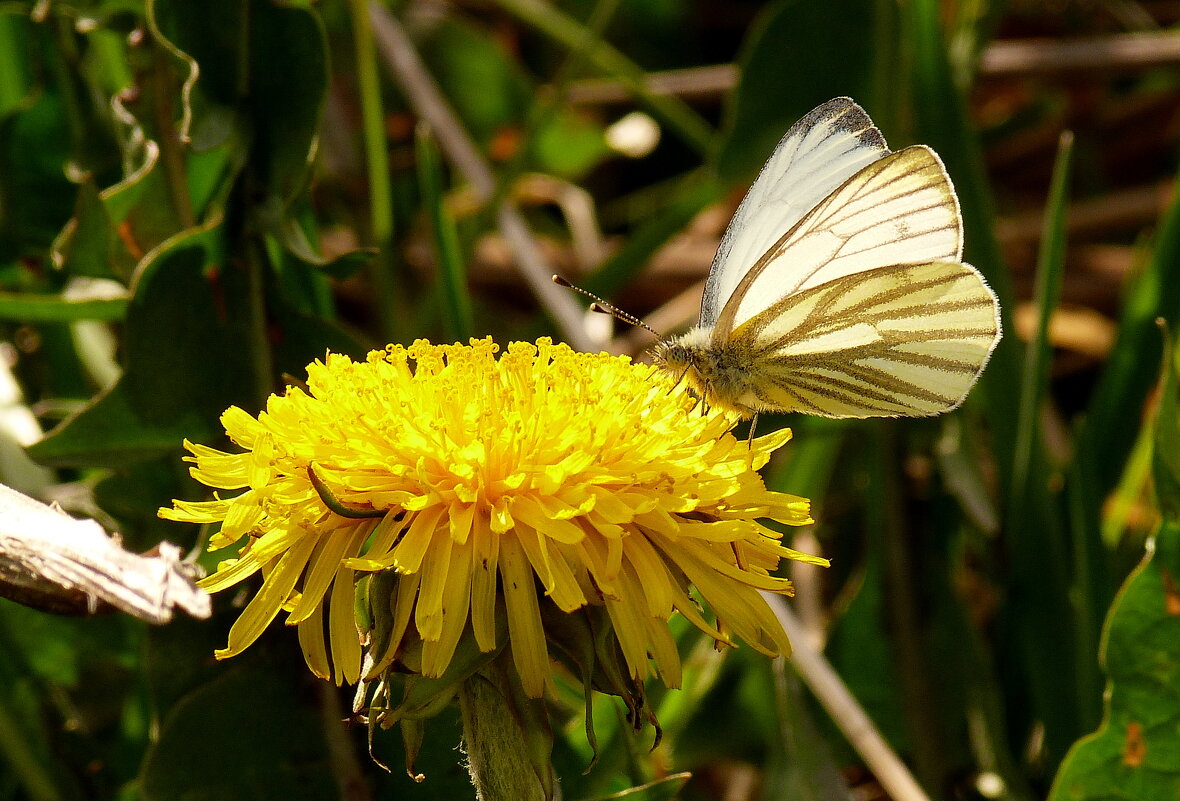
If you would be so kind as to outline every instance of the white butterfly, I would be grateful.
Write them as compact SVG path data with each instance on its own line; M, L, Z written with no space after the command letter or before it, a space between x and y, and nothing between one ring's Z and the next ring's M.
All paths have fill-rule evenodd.
M724 235L706 281L698 325L685 334L657 344L652 360L681 379L708 404L737 411L747 418L761 411L796 411L830 417L921 416L937 414L958 407L979 376L1001 336L997 298L976 269L962 262L962 221L954 189L938 155L921 144L893 153L866 113L849 98L836 98L812 110L787 132L739 206Z

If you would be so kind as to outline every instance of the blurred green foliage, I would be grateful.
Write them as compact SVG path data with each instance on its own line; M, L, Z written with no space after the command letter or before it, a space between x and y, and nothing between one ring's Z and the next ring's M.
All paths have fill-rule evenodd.
M1176 130L1180 75L1148 66L1113 77L1095 64L1081 90L1030 67L1025 77L981 78L981 58L997 30L1060 37L1111 33L1109 20L1076 4L1068 12L929 0L750 3L502 0L488 4L396 3L435 81L500 181L497 197L518 199L564 273L581 267L585 285L643 313L699 278L684 271L649 281L642 270L737 195L793 120L834 95L851 95L869 111L895 148L924 141L941 153L960 193L970 260L1000 294L1007 335L966 407L939 420L838 422L791 418L797 437L767 475L774 487L815 498L821 546L835 565L821 579L828 657L933 798L1065 798L1173 798L1178 778L1177 451L1176 358L1167 356L1158 409L1148 414L1163 352L1157 317L1173 335L1180 307L1180 207L1086 240L1123 253L1121 293L1080 267L1069 205L1172 179L1176 143L1140 135L1138 152L1104 136L1111 118L1166 137ZM55 473L31 485L19 456L0 458L0 480L38 494L61 482L83 487L139 551L165 538L196 547L202 534L154 517L173 498L201 498L179 460L182 439L218 444L220 412L233 403L254 411L327 349L359 356L390 339L561 336L513 277L497 271L496 216L478 204L375 50L364 2L121 0L0 2L0 324L8 363L49 434L27 452ZM0 799L331 797L467 798L473 794L458 761L456 718L432 721L417 763L425 784L401 774L400 737L378 735L373 752L394 774L368 761L362 727L344 727L348 698L307 675L290 632L278 631L226 665L214 662L236 599L225 597L214 620L150 629L126 618L60 620L0 600ZM742 650L721 661L684 628L685 690L652 689L664 740L635 739L611 700L595 701L596 766L578 702L553 705L564 797L594 798L644 785L632 798L715 798L752 770L761 798L848 799L867 779L855 754L790 670ZM1107 358L1078 359L1051 324L1058 307L1089 304L1113 320ZM729 90L706 96L657 92L647 72L733 61L743 77ZM611 124L636 107L658 124L662 137L649 155L625 156L611 145ZM996 234L1015 218L1032 219L1041 253L1013 270L1013 247ZM578 251L587 208L605 222L609 245L592 258ZM1054 163L1056 133L1078 122L1077 147ZM590 199L579 224L563 204L571 195ZM601 78L617 95L586 99ZM1036 324L1017 327L1021 306Z

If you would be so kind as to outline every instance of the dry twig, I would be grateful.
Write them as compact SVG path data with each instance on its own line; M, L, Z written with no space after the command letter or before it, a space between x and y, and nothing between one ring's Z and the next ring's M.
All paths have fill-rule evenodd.
M177 607L198 618L208 618L212 610L208 594L194 585L191 567L182 561L179 547L161 542L155 553L142 555L128 552L95 521L73 519L59 509L44 504L0 484L0 595L28 606L59 614L86 615L115 608L158 625L169 621Z
M819 651L813 647L807 634L781 596L769 593L762 593L795 647L789 662L819 701L890 797L896 801L930 801L928 797L901 760L893 751L835 671Z

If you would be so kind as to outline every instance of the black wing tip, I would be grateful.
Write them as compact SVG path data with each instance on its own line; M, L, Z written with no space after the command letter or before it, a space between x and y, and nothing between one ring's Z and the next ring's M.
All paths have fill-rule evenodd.
M808 129L822 122L829 122L834 128L858 137L862 145L881 147L887 155L889 151L885 138L868 114L855 100L847 96L839 96L819 105L801 118L798 124Z

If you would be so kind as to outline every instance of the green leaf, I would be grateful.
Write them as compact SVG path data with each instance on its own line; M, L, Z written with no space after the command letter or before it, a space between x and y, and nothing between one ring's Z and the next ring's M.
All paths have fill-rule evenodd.
M276 232L281 231L292 200L307 187L320 117L325 103L328 77L325 33L317 14L309 7L259 0L225 0L196 4L176 0L154 0L152 14L162 38L175 56L195 68L195 85L191 97L193 147L200 152L228 144L244 143L250 171L265 196L258 205L267 226Z
M71 215L77 188L66 178L65 167L69 157L69 132L66 118L67 110L59 94L51 88L46 88L30 105L0 119L0 260L12 260L35 248L47 248Z
M124 319L128 301L123 298L85 300L67 300L57 295L40 295L0 292L0 319L34 322L71 322L81 320L94 320L114 322Z
M334 258L327 258L312 241L300 219L292 214L270 230L287 252L306 264L321 268L325 274L339 280L346 280L351 277L372 260L378 251L372 248L361 248L344 253Z
M116 519L115 527L125 548L139 552L147 552L164 540L171 541L186 549L195 546L201 534L199 527L161 520L156 513L161 506L170 505L171 499L184 497L205 499L206 495L198 490L195 496L191 494L196 481L187 476L187 466L179 461L175 450L171 450L164 457L135 464L109 473L94 485L94 500L104 512Z
M128 283L142 257L185 228L183 212L178 209L177 192L187 196L188 188L172 186L162 170L156 169L159 150L155 142L146 142L142 148L124 156L136 167L120 181L99 191L89 178L80 187L74 215L54 241L51 252L54 265L68 274L113 279Z
M602 128L587 119L572 113L558 113L539 129L530 144L533 153L536 170L567 179L580 178L609 154Z
M1180 522L1171 517L1156 531L1153 548L1123 585L1109 613L1101 657L1109 678L1105 713L1100 729L1079 741L1067 754L1049 796L1050 801L1076 801L1094 799L1109 801L1174 798L1180 782L1180 706L1173 701L1180 682L1180 598L1175 577L1180 576ZM1168 414L1177 414L1174 402Z
M297 194L305 190L310 177L320 120L326 100L328 80L326 35L318 15L309 7L263 0L254 0L251 4L249 55L250 81L247 108L254 135L251 151L251 168L256 169L267 192L281 203L283 217ZM226 0L232 5L238 5L242 0Z
M185 227L191 227L197 218L193 208L205 211L221 170L215 162L226 157L224 152L186 162L175 133L166 126L173 111L171 94L167 90L176 79L166 60L158 59L155 75L135 85L121 44L122 36L100 27L89 34L89 48L114 97L109 102L108 129L122 147L111 146L111 153L120 153L121 177L99 191L100 176L87 174L82 178L73 217L55 239L51 253L55 266L70 274L114 278L127 282L143 256ZM138 89L130 101L118 93L118 89L132 84ZM104 94L101 104L108 105Z
M33 39L31 35L31 22L26 14L22 14L13 9L3 8L0 12L0 119L25 104L32 85L29 66L32 60L30 45Z
M111 269L110 260L113 238L113 226L109 215L92 180L85 180L79 188L73 217L65 225L54 241L51 252L54 264L71 275L112 278L118 274Z
M884 60L887 40L880 31L889 29L892 20L886 5L873 0L841 0L835 3L816 3L803 0L783 0L764 9L750 30L739 58L741 79L727 109L726 135L717 158L717 170L724 183L747 179L764 163L789 127L812 108L833 97L848 96L867 106L872 115L875 105L874 80L880 65L870 54Z
M172 799L231 801L265 798L318 800L339 797L328 764L320 713L311 700L310 677L295 678L292 671L276 664L269 667L255 663L236 667L183 698L162 721L158 738L144 761L139 790L144 801ZM338 720L327 725L340 726Z
M36 33L43 38L41 56L50 81L62 98L69 135L70 150L66 174L73 176L91 174L99 184L113 180L121 168L117 135L105 95L105 87L95 86L94 75L82 67L72 23L71 9L57 4L50 6L43 25L36 26Z
M1147 545L1145 559L1126 580L1108 614L1100 656L1109 679L1102 724L1097 731L1076 743L1065 759L1053 785L1049 801L1073 801L1077 799L1149 799L1174 797L1180 782L1180 705L1175 702L1180 676L1180 526L1180 366L1171 341L1166 342L1160 396L1154 431L1154 475L1163 521Z
M1164 329L1165 355L1163 368L1161 397L1155 423L1152 471L1161 514L1166 521L1180 524L1180 402L1178 384L1180 373L1180 352L1176 351L1174 341Z
M182 227L170 201L166 181L155 169L159 156L159 145L145 138L144 130L133 117L125 113L121 116L125 130L123 138L127 143L122 157L127 173L119 182L99 191L92 176L87 176L81 183L73 217L63 228L54 242L51 253L55 266L73 275L126 279L144 251L150 250ZM116 228L125 225L127 239L135 239L132 246L116 235Z
M277 300L273 312L275 328L282 331L282 338L274 347L275 372L280 375L285 374L300 376L306 375L306 366L316 359L323 359L327 351L349 355L362 361L374 345L338 323L293 308L281 300Z
M218 604L215 597L215 618L200 621L180 615L167 626L149 627L142 654L146 684L153 704L161 720L166 719L172 709L189 695L221 677L236 666L210 658L215 650L224 646L227 631L237 611L228 604ZM244 657L244 661L252 664L257 661L257 655L252 652ZM289 670L302 670L303 666L296 660ZM182 524L173 524L177 529Z
M59 467L122 467L169 453L177 453L178 445L186 436L195 441L210 441L220 433L215 426L192 411L183 409L169 422L147 423L124 383L125 376L114 387L94 399L76 414L69 417L43 439L28 449L30 456L44 465Z
M422 44L422 57L457 114L479 144L486 148L493 138L507 128L521 124L533 88L525 75L497 41L455 16L441 21Z
M250 351L244 344L250 341L247 280L242 267L226 263L216 223L178 235L142 266L126 312L126 370L116 385L29 450L35 458L54 465L122 465L174 451L183 438L208 441L218 436L217 418L227 406L248 402L255 383Z
M1027 349L1020 391L1014 455L1006 501L1005 533L1012 545L1012 587L1018 598L1040 594L1044 599L1030 608L1012 606L1010 629L1017 644L1011 653L1019 658L1030 678L1032 718L1044 721L1051 758L1061 756L1078 729L1092 725L1100 713L1096 701L1101 682L1093 656L1097 648L1103 599L1098 527L1085 525L1085 514L1068 523L1056 510L1061 501L1048 480L1057 468L1046 457L1041 437L1042 407L1049 392L1051 349L1048 339L1049 320L1060 299L1065 261L1065 231L1072 135L1062 136L1049 192L1037 269L1035 296L1037 327ZM1066 683L1048 678L1069 670L1072 680ZM1063 626L1062 620L1073 618L1073 625Z
M250 28L248 22L250 3L225 0L196 4L175 0L150 0L147 6L149 23L159 42L183 67L185 74L180 100L182 117L178 132L181 141L190 141L197 151L205 151L229 143L239 132L241 124L237 106L248 84L244 55Z

